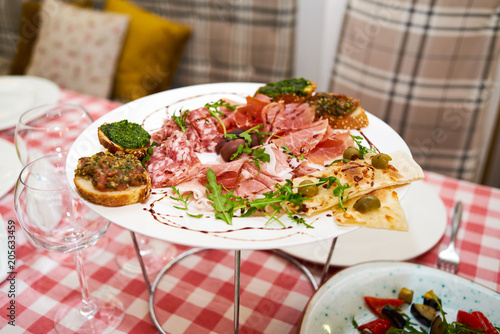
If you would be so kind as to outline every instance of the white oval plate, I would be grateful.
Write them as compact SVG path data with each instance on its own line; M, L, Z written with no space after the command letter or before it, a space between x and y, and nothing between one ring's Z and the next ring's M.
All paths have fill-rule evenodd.
M447 215L445 207L441 199L433 188L421 181L411 183L409 190L400 201L408 221L409 231L403 232L378 229L361 228L338 237L330 264L337 266L349 266L365 262L377 260L386 260L399 261L411 259L424 253L433 247L444 235L447 225ZM286 253L301 259L320 264L325 263L332 243L332 239L326 239L318 242L281 249Z
M60 97L60 89L58 85L51 81L46 79L32 76L0 76L0 131L8 128L15 127L20 116L26 111L34 107L41 105L57 102Z
M95 211L107 219L127 229L152 237L189 246L222 249L271 249L303 244L337 236L353 230L358 227L340 227L326 213L309 218L308 223L313 225L314 229L299 225L285 217L279 219L285 224L286 228L275 222L266 226L267 217L233 218L233 225L229 226L224 222L215 218L213 213L207 211L201 219L188 217L181 211L174 208L175 203L164 201L155 203L154 211L158 216L162 216L161 222L157 221L150 211L150 204L162 196L158 194L152 194L145 204L140 203L116 208L105 207L87 203ZM116 109L97 120L76 140L71 149L67 162L67 175L72 184L78 158L91 155L103 150L97 138L97 128L105 122L116 122L124 119L141 124L149 131L160 127L166 117L165 106L170 106L169 111L174 112L180 109L191 109L201 107L206 103L214 102L221 98L225 97L245 104L245 97L253 94L263 84L257 83L216 83L180 88L156 94L131 102ZM396 132L381 120L369 114L370 125L362 131L383 152L402 150L410 152L406 144Z
M2 158L0 162L0 198L9 192L15 184L19 175L19 174L22 169L22 165L17 155L15 146L8 141L0 138L0 152L2 152Z
M377 318L365 305L363 296L373 296L383 298L397 298L397 294L403 286L414 291L414 302L423 303L422 295L432 289L441 299L448 322L455 321L458 310L471 311L475 310L483 312L495 326L500 326L500 294L492 290L456 275L451 274L434 268L410 263L398 262L374 262L357 265L343 270L331 278L317 290L306 307L300 327L300 333L314 333L359 334L350 321L354 317L359 326Z

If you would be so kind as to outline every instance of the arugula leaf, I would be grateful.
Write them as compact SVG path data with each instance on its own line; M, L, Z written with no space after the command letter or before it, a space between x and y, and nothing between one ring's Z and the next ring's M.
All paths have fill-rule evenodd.
M337 159L335 160L334 160L328 165L324 167L329 167L339 162L347 163L351 160L347 159Z
M368 148L362 145L361 143L364 138L361 136L355 136L351 134L352 139L353 138L357 145L360 152L359 157L361 159L363 158L364 154L371 153L377 153L376 149L374 148Z
M160 145L155 141L153 141L150 146L147 150L147 152L143 159L141 161L142 166L146 169L146 164L150 159L150 155L154 153L153 147Z
M318 183L315 183L319 186L324 185L322 184L327 184L327 189L331 188L333 184L337 184L333 191L333 195L339 198L339 206L343 209L341 210L346 211L346 208L342 204L348 200L348 196L344 199L344 194L345 190L351 187L351 185L347 184L342 185L339 179L333 176L328 176L330 177L320 177Z
M285 154L289 155L291 158L295 158L299 160L303 160L304 158L304 154L300 154L302 155L299 157L298 157L291 152L289 148L287 146L283 145L281 148L283 149Z
M181 128L182 132L186 132L187 129L186 124L187 117L189 116L190 112L189 110L182 111L182 108L179 112L179 116L176 116L175 113L172 115L172 119L173 118L175 123Z
M213 201L213 207L215 211L215 217L224 221L229 225L232 225L232 220L235 207L242 203L243 199L239 197L233 195L234 189L225 194L222 194L222 187L217 183L216 176L213 170L209 169L207 172L207 179L209 183L204 185L207 189L206 193L208 198Z
M174 192L178 197L176 197L170 196L171 199L177 201L181 202L184 206L183 207L175 206L173 207L180 210L184 210L187 211L188 209L188 204L189 199L192 194L192 192L191 192L185 196L182 195L179 190L175 186L171 186ZM186 212L187 215L194 218L200 218L204 215L202 214L195 215L188 213L190 212Z
M221 98L218 101L210 103L206 103L205 106L209 111L210 115L216 118L221 125L223 129L223 133L226 134L226 129L225 125L219 116L225 116L225 114L218 109L222 106L227 107L230 111L234 111L236 109L237 105L231 106L228 102L224 102Z

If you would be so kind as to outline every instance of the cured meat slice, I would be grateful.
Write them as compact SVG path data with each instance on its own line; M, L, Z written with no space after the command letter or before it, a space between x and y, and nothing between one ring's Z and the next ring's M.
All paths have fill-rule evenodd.
M209 183L206 177L208 169L212 169L216 176L218 184L222 185L224 189L230 190L234 188L239 177L242 168L245 163L249 160L245 158L241 158L236 160L225 163L211 164L206 164L202 165L198 173L197 177L202 184Z
M293 178L301 177L312 173L318 171L318 168L313 168L315 167L308 166L306 162L303 162L297 166L293 171Z
M164 121L164 122L161 129L153 133L152 132L151 139L156 142L160 143L165 140L169 137L176 131L180 131L181 129L175 122L173 118L169 118Z
M197 169L201 163L196 154L193 146L189 141L186 134L181 131L175 131L170 137L159 145L153 148L154 151L147 165L147 170L151 178L153 188L167 187L172 185L176 185L187 180L191 179L196 175Z
M186 121L189 126L186 131L191 142L195 146L195 151L199 153L208 152L215 152L215 147L223 135L218 131L218 122L215 118L211 116L207 108L203 107L190 111ZM197 135L189 133L195 131Z
M314 110L308 103L293 103L285 104L282 102L273 102L266 106L262 111L262 116L264 124L264 131L275 134L280 134L290 130L295 130L312 123L314 120L315 115Z
M236 108L234 118L237 127L247 129L253 127L262 123L262 109L269 103L248 95L246 98L247 104Z
M246 162L243 166L236 185L235 190L235 195L245 198L252 198L258 195L273 189L275 184L279 182L276 179L272 177L260 172L254 164Z
M341 133L335 133L317 145L307 154L306 159L310 162L316 164L324 164L325 162L329 162L336 158L340 158L347 147L354 146L354 141L351 136L349 132L343 132Z
M285 112L283 116L283 114L277 115L273 125L273 133L281 133L288 130L293 130L298 129L306 125L313 123L315 116L314 109L307 103L290 103L285 105Z
M301 128L300 130L292 131L285 135L279 138L273 139L273 143L278 147L286 146L294 155L298 156L305 155L317 145L322 139L328 127L328 120L320 120L313 123L307 125Z
M280 150L273 144L265 146L265 153L269 154L270 158L269 162L262 165L261 168L261 172L276 179L276 180L283 181L288 178L292 176L291 172L292 170L288 162L289 158L284 152Z

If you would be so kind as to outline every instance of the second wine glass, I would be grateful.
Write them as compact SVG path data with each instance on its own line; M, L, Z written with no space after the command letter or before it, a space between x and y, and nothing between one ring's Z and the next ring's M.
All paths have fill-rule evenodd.
M18 156L22 164L26 166L32 161L49 154L67 152L79 135L83 133L85 129L93 123L93 119L84 107L78 104L64 103L55 103L38 106L28 110L21 115L16 126L15 133L15 144ZM103 237L97 245L85 251L85 257L94 257L101 253L107 246L107 238ZM73 263L72 257L66 254L54 253L49 253L50 257L65 265L71 266ZM36 248L36 243L30 241Z
M48 155L31 162L22 170L15 188L14 202L17 218L24 232L39 246L49 251L68 254L73 254L81 292L81 298L66 302L59 307L54 320L55 328L58 333L102 333L117 327L123 318L124 312L122 303L113 296L107 294L96 297L91 296L84 270L82 251L86 248L96 244L106 232L110 223L89 209L76 195L71 188L66 175L66 153Z

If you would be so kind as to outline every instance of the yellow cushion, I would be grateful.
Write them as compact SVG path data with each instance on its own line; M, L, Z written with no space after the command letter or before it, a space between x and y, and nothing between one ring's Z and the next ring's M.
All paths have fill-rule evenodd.
M21 75L25 74L26 69L31 59L34 44L37 38L41 20L39 14L41 2L35 1L22 2L20 29L20 34L16 52L10 67L10 74L15 75ZM82 1L78 1L70 2L70 4L80 7L89 8L93 7L93 4L91 0L84 0Z
M129 29L123 47L116 72L112 97L117 100L130 101L154 93L168 89L171 84L183 51L191 32L190 28L180 24L172 22L138 7L131 3L124 0L106 0L105 11L130 15Z

